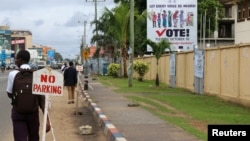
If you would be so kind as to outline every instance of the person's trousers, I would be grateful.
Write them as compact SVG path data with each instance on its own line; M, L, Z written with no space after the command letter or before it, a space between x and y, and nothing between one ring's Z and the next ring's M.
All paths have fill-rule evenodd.
M14 141L39 141L39 125L40 127L39 118L39 111L27 114L23 114L16 112L12 107L12 111L11 115L13 127Z
M75 97L74 99L75 95L74 97L75 86L66 86L68 91L68 99L70 102L74 101Z

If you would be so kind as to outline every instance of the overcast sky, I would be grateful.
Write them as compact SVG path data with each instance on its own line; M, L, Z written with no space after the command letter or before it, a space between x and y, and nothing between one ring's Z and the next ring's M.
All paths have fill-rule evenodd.
M81 41L83 34L84 29L83 25L84 21L87 21L86 30L87 35L86 40L87 44L90 45L90 39L93 35L92 32L94 25L91 28L90 22L94 20L95 12L95 6L93 0L79 0L13 0L5 0L1 1L0 8L0 26L9 25L11 30L28 30L32 32L32 36L33 44L44 45L49 46L53 48L58 52L65 58L75 58L75 54L79 54ZM98 18L103 12L104 7L108 7L110 9L115 7L113 0L97 0L97 12Z

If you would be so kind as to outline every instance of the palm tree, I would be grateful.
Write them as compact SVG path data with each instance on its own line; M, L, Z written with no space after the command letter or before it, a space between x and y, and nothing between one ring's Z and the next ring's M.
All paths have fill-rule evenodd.
M171 52L170 44L172 44L167 40L164 39L157 43L152 41L153 40L147 39L146 42L146 44L150 45L152 48L154 55L156 59L156 63L157 67L156 76L155 84L158 88L159 86L159 75L158 77L159 65L158 67L159 60L161 56L165 51L167 49L169 49L170 54Z
M123 3L109 11L108 7L104 9L104 13L98 21L91 22L94 24L96 22L97 27L96 27L93 32L97 31L98 29L99 33L98 35L92 37L92 41L97 41L99 46L100 45L107 45L107 41L112 42L113 46L116 46L117 49L120 49L120 57L122 58L121 63L121 70L120 75L122 75L127 78L127 65L126 63L128 58L127 49L127 42L128 34L129 28L128 30L129 18L129 4L127 3Z
M96 29L93 30L94 33L97 30L99 34L96 37L95 34L92 38L92 42L98 42L98 45L104 47L102 48L106 48L111 47L113 51L112 55L115 54L117 55L116 50L120 49L121 67L120 76L121 76L127 77L127 62L128 56L127 49L129 41L128 42L129 36L129 16L130 18L129 4L127 0L123 0L125 1L120 1L121 3L116 7L111 10L105 7L104 11L102 15L98 20L99 21L94 21L91 23L97 25ZM146 20L147 16L146 10L140 15L139 16L138 12L136 8L134 12L135 18L135 23L136 21L135 28L136 48L134 49L136 56L139 52L139 54L144 54L145 50L146 49L138 48L140 43L141 44L145 38L146 34ZM99 53L97 51L96 55L97 57Z
M145 46L141 46L141 45L145 39L145 38L147 35L147 10L144 11L140 14L135 13L135 23L134 27L135 26L134 30L135 34L135 40L136 42L135 41L134 55L137 56L142 56L147 52L147 48Z
M101 46L104 50L109 50L112 58L112 60L114 63L117 56L116 55L115 44L116 42L112 35L112 33L109 28L113 21L114 16L113 12L108 9L105 6L104 11L104 12L102 15L99 19L98 21L94 21L90 23L93 24L97 25L97 26L93 31L94 34L97 30L99 34L98 35L94 35L91 40L91 43L98 41L98 45ZM99 55L100 48L98 49L97 49L94 56L97 58Z
M121 75L124 75L122 76L127 77L127 63L126 63L128 58L127 49L127 43L128 35L129 27L128 29L129 21L129 5L127 4L120 4L119 6L113 9L114 14L112 20L112 22L109 26L109 31L110 33L117 42L118 48L120 48L120 55L122 59L121 62Z

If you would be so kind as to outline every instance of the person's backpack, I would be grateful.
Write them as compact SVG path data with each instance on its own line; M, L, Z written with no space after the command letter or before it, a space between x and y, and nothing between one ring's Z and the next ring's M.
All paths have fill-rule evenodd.
M29 70L19 69L19 71L16 75L14 79L13 89L13 93L12 103L13 107L17 112L22 113L30 113L38 111L39 103L40 96L32 94L32 88L33 74L33 70Z

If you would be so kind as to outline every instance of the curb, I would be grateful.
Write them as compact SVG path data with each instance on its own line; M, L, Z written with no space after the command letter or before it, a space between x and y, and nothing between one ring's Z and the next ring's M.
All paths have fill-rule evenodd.
M83 92L83 94L86 99L87 103L93 114L95 119L97 120L98 124L101 128L106 137L107 141L127 141L114 125L111 122L107 117L102 111L100 107L98 107L96 103L93 102L91 98L88 94L84 89L84 87L80 80L80 85Z

